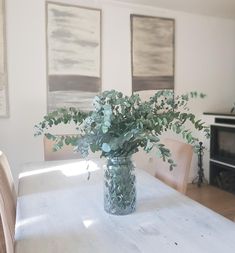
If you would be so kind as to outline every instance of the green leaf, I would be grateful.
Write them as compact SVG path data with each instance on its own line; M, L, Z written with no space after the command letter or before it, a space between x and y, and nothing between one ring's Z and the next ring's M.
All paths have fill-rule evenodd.
M110 152L111 150L111 148L109 144L105 143L103 143L102 146L102 151L106 152Z
M108 127L105 125L102 126L102 131L103 133L107 133L108 131Z

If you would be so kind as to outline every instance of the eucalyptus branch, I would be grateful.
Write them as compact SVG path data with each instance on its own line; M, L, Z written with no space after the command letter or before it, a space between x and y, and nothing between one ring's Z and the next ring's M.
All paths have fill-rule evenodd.
M46 115L40 123L35 126L35 136L40 135L44 133L48 138L55 141L55 149L59 149L64 145L71 145L84 156L88 155L90 151L93 152L101 151L101 156L107 157L122 156L128 156L138 152L140 146L147 153L155 149L162 159L167 161L172 168L175 164L170 157L170 150L159 142L161 134L169 130L181 135L188 143L195 144L197 141L197 137L193 135L192 128L203 133L207 139L209 136L209 128L200 119L196 119L195 115L189 112L188 103L190 99L201 98L205 97L203 93L192 92L182 95L174 96L174 92L167 90L163 90L158 92L147 101L142 101L137 93L128 97L117 91L106 91L95 97L93 102L94 110L88 113L82 112L78 108L59 109ZM78 131L78 135L71 137L65 135L61 136L52 135L48 130L52 127L61 124L69 124L74 122ZM185 123L190 122L192 129L185 129Z
M49 113L45 116L44 115L43 121L42 121L37 125L35 125L36 133L35 131L35 136L41 135L41 134L45 133L46 130L52 127L63 123L64 124L68 124L72 122L73 122L78 125L80 125L89 115L89 113L79 111L79 109L71 107L72 108L59 108L59 109Z

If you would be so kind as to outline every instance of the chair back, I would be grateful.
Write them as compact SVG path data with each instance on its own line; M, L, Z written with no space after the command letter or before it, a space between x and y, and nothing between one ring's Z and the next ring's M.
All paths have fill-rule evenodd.
M73 159L77 159L81 158L81 157L80 153L76 152L73 151L74 147L70 145L65 145L60 149L56 151L53 150L53 149L55 142L55 141L48 139L45 135L43 139L44 147L44 159L45 161L60 160Z
M2 222L5 241L6 249L7 253L13 253L14 251L14 241L15 230L16 208L16 194L14 186L14 184L8 161L6 157L2 151L0 151L0 211Z
M170 151L172 156L173 161L176 163L176 167L173 168L173 170L170 170L168 162L164 162L160 159L157 159L155 174L156 177L168 185L180 192L184 194L186 193L187 186L190 168L193 153L193 149L191 145L176 140L170 139L165 139L163 142Z

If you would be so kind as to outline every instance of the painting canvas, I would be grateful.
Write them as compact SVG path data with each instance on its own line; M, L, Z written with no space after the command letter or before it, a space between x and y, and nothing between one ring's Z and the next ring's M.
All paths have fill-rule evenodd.
M135 91L156 90L165 89L174 89L174 20L170 19L146 16L138 15L131 15L132 53L132 90Z
M86 8L71 5L57 4L48 2L47 7L47 40L48 92L48 112L60 107L77 107L81 110L89 112L92 108L92 98L100 92L101 88L101 10Z
M0 117L7 117L8 115L8 90L7 77L6 58L6 52L5 33L5 24L4 5L4 1L2 0L0 0Z

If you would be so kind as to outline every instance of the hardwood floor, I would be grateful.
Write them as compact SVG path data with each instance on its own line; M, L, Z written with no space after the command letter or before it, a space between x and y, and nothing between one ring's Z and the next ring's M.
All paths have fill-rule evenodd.
M224 191L218 188L214 187L210 185L204 185L200 187L197 187L197 185L189 184L187 188L187 190L186 195L191 198L205 206L224 216L229 219L234 221L235 217L235 195Z

